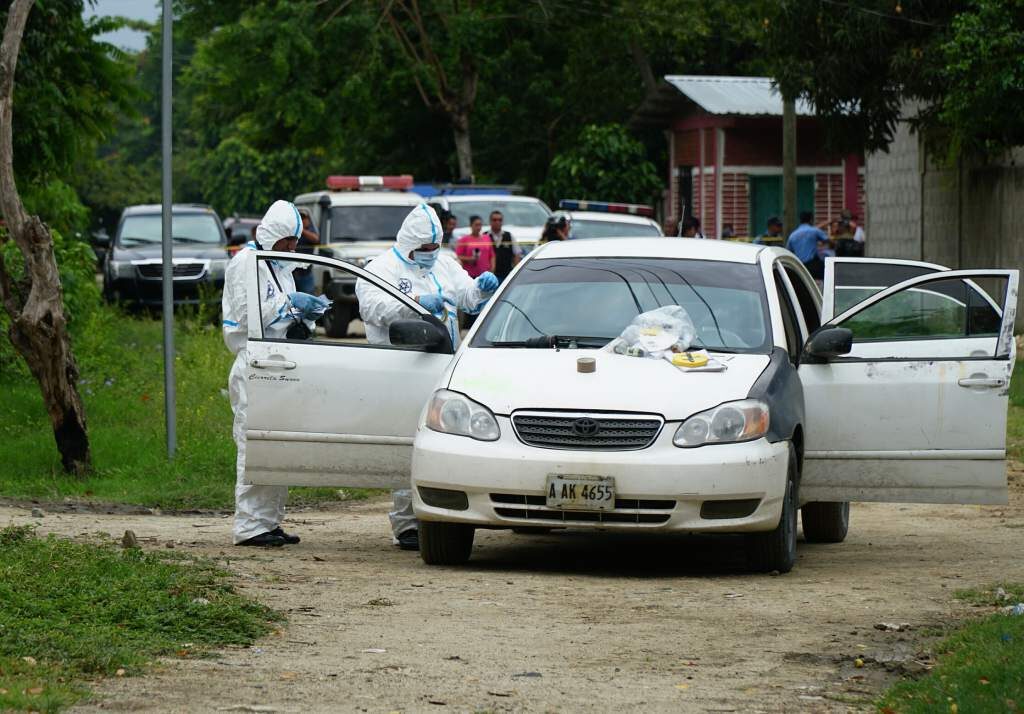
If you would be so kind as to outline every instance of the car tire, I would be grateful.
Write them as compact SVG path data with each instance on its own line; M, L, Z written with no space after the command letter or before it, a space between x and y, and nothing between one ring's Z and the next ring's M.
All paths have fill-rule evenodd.
M795 448L790 443L788 469L785 494L779 524L772 531L748 535L746 540L747 558L750 565L756 572L771 572L786 573L792 569L796 560L796 547L798 500L799 472L798 460Z
M343 305L333 304L325 313L322 323L327 336L333 338L343 338L348 336L348 328L352 318L350 307Z
M422 521L419 525L420 554L423 562L429 565L460 565L465 563L470 559L475 533L475 527L465 524L428 521Z
M804 536L808 542L817 543L839 543L844 541L848 531L850 507L849 502L812 502L804 505L801 509L801 518Z

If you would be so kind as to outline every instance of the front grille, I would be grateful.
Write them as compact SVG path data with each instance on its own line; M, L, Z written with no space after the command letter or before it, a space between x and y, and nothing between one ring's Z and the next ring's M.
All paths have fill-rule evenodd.
M614 511L577 511L547 508L545 496L536 495L490 493L490 501L495 504L494 511L499 517L552 523L557 522L568 524L620 524L653 525L662 524L668 521L676 505L675 500L628 499L616 498Z
M602 416L582 414L561 414L519 413L513 415L512 422L518 437L525 444L542 448L584 450L599 450L616 451L645 449L655 440L662 426L662 418L654 416L634 416L628 415Z
M176 263L172 265L172 274L174 278L198 277L204 272L204 263ZM136 265L140 275L145 278L158 279L162 278L162 263L145 263Z

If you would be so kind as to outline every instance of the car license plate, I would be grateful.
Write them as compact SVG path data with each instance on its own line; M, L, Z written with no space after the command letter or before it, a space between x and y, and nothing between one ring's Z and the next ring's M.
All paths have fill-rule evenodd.
M564 475L553 474L548 476L546 505L550 508L569 510L612 510L615 506L614 477Z

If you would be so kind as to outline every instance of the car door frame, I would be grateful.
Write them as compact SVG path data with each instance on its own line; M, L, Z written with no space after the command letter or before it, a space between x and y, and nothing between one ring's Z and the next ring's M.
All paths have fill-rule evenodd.
M368 487L407 487L414 434L386 435L347 434L259 428L255 430L251 422L247 424L246 483L269 485ZM406 306L421 319L433 318L430 312L379 276L345 261L317 255L261 250L248 268L246 278L248 315L261 316L258 261L275 259L299 261L347 271L358 279L363 279ZM247 349L251 351L251 343L293 345L300 349L330 349L387 350L391 360L407 361L411 370L418 363L430 362L435 382L441 378L457 352L450 343L440 351L429 352L419 349L401 349L378 345L314 343L264 337L261 318L248 320ZM325 454L328 450L345 453L344 462L345 473L327 470ZM248 409L252 420L253 392L251 388L248 395ZM426 400L417 411L417 417L426 404ZM250 354L250 365L257 360Z
M906 502L975 503L1006 503L1005 461L1005 428L1002 437L1004 441L1002 450L938 449L920 450L828 450L820 448L813 430L808 429L806 460L808 499L826 501L860 500ZM823 323L821 330L840 326L851 318L893 295L922 284L949 279L959 279L987 296L972 279L996 277L1007 280L1001 308L989 295L989 301L999 310L1001 321L999 332L994 338L992 354L947 354L839 356L818 364L801 358L802 381L808 401L819 398L827 391L830 380L836 381L835 366L863 362L867 380L873 368L877 374L900 363L917 363L921 369L941 369L936 365L987 361L1004 364L1005 377L992 378L991 389L1003 389L995 397L1006 397L1014 353L1013 330L1019 282L1019 270L957 270L941 269L908 279L878 292ZM948 387L953 398L967 395L970 389L959 370L947 369L939 372L944 382L938 385L939 392ZM912 409L910 405L894 404L881 396L877 399L879 411L871 414L851 414L846 410L843 415L852 428L858 428L857 417L863 419L863 427L882 414L881 409ZM880 344L932 342L924 337L874 341ZM956 473L956 468L967 469L974 467L974 485L970 476ZM927 482L922 474L928 467L934 471L934 480ZM934 338L935 341L971 339L967 334L962 338ZM913 369L906 369L906 379L914 379ZM921 474L913 475L914 467L920 467Z

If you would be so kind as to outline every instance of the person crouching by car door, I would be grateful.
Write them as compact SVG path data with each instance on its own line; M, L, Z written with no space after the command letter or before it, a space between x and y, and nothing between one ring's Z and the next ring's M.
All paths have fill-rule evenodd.
M485 271L473 280L455 259L439 251L443 228L433 208L422 202L406 216L398 232L395 246L377 256L366 266L366 270L378 276L416 301L445 324L454 348L459 342L457 310L476 315L498 287L499 281L491 271ZM389 327L396 320L415 319L415 313L386 293L360 278L356 284L356 292L368 342L372 344L390 344ZM395 544L405 550L419 550L418 523L413 514L411 488L393 491L394 510L389 513ZM422 404L410 404L410 409L419 409Z
M249 319L261 320L264 337L281 339L290 336L290 330L322 311L328 301L324 298L296 291L292 272L298 264L290 261L259 261L257 265L261 315L247 315L246 281L251 274L251 261L257 260L257 253L267 245L276 251L294 252L301 232L301 220L295 205L279 199L268 210L256 230L256 236L231 259L226 270L222 302L223 318L223 336L226 346L236 356L229 374L229 397L233 412L233 436L237 446L234 531L234 544L245 546L276 546L298 543L300 538L282 531L281 524L284 516L287 486L248 485L245 480L246 414L247 408L246 373L248 369L247 346Z

